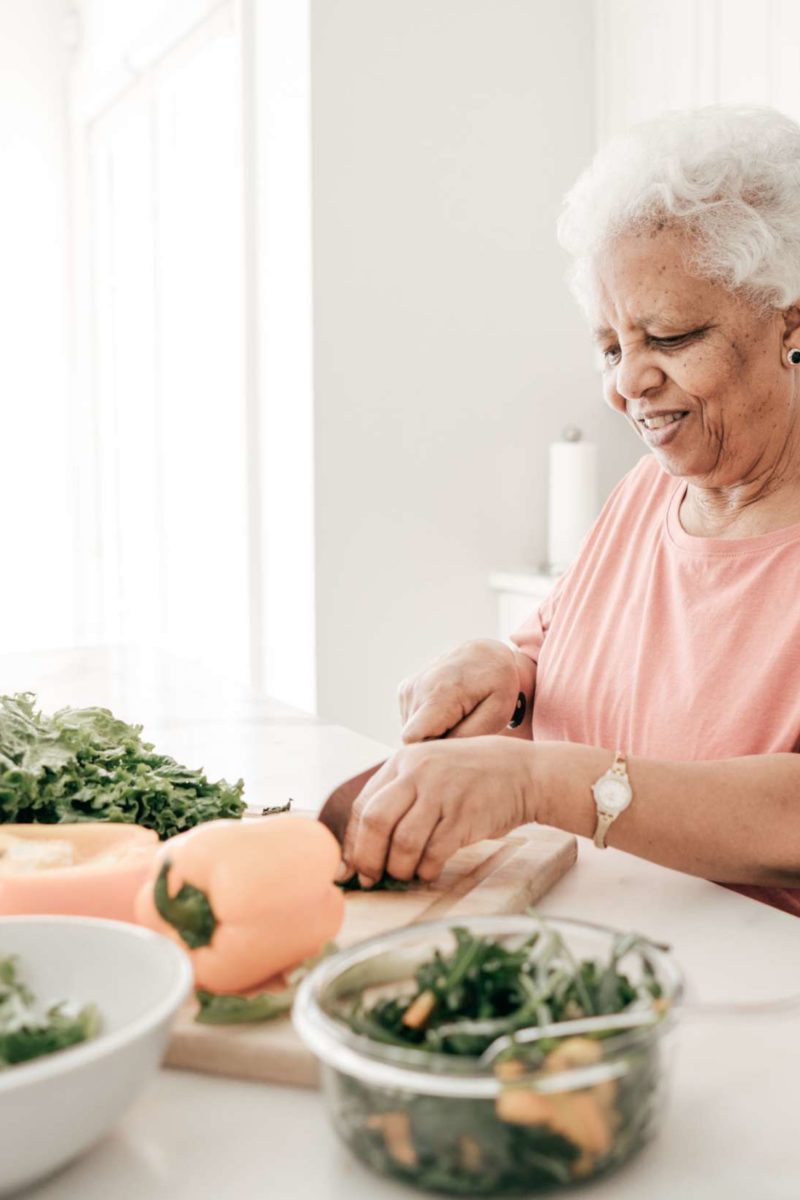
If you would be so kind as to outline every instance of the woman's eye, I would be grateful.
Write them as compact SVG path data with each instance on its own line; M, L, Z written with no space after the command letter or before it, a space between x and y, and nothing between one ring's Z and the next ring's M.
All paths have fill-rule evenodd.
M686 334L685 334L662 338L651 338L650 340L654 345L666 348L677 345L685 341L690 335Z
M646 336L646 345L651 348L664 351L681 348L696 340L700 339L707 331L709 327L701 327L681 334L662 337L651 335ZM619 345L612 345L601 350L603 365L609 367L618 365L621 358L621 350Z
M701 327L681 334L665 337L652 337L649 339L652 345L667 350L674 347L679 347L693 340L700 338L703 334L707 332L707 327Z

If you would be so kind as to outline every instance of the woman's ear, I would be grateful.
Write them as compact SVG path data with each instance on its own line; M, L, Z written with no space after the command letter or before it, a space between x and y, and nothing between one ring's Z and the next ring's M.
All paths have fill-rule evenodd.
M786 349L795 348L800 348L800 298L791 305L783 310L784 330L783 342Z

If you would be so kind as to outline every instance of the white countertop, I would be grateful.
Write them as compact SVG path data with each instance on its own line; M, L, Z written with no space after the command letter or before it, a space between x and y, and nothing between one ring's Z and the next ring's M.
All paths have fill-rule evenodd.
M280 1200L380 1200L416 1194L367 1171L335 1140L318 1093L163 1070L106 1141L52 1179L24 1194L32 1200L243 1200L261 1195ZM647 1200L795 1200L800 1196L800 1010L782 1016L687 1019L674 1036L675 1071L661 1135L622 1171L580 1191L586 1197ZM300 807L317 808L333 786L383 756L387 748L344 729L269 701L250 698L242 688L220 686L205 675L156 657L121 651L67 651L0 657L0 689L37 689L44 707L70 703L108 703L125 718L141 721L160 747L210 771L245 776L250 803L275 803L291 794ZM540 905L541 911L637 929L670 943L687 976L690 1000L765 1000L800 991L800 921L718 887L647 863L611 849L601 852L582 842L577 866Z

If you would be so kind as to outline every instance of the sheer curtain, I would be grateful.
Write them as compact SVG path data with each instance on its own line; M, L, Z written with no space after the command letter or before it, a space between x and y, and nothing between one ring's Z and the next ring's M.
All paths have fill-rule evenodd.
M86 570L81 604L86 640L157 645L201 660L243 680L252 679L258 651L253 638L258 553L248 461L251 428L246 390L245 227L241 33L232 7L197 4L171 8L169 25L128 29L129 44L118 41L127 29L98 4L82 8L82 75L73 90L73 156L84 187L76 186L76 251L83 274L83 422L79 468L86 471L80 508ZM106 29L114 31L118 43L109 46ZM117 4L130 16L137 9Z

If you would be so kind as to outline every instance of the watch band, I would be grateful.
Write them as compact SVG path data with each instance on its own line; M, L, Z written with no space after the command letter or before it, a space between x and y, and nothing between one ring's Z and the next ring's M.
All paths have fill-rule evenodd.
M609 773L628 781L626 755L617 749L613 763L609 769Z
M607 832L617 815L606 812L598 812L596 828L594 833L593 842L596 847L602 849L608 848L605 840Z

